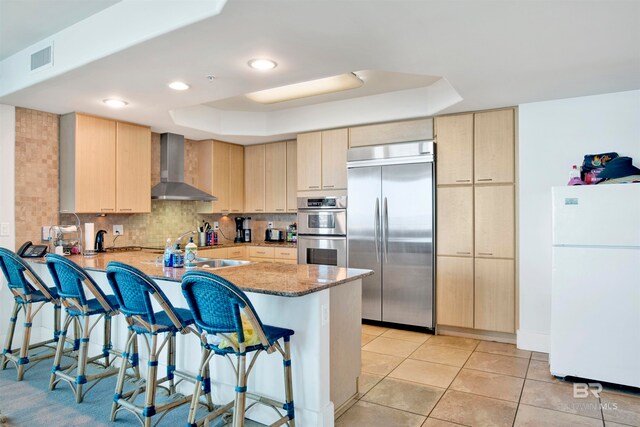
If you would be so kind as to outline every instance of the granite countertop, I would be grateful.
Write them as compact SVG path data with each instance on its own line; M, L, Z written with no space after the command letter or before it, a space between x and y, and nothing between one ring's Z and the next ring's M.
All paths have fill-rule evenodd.
M252 246L273 247L296 248L298 243L290 242L277 242L255 241L257 242L241 243L228 242L212 246L198 246L198 249L205 249L203 250L211 249L226 248L242 246ZM142 248L143 249L155 250L164 251L164 247L149 245L143 245Z
M166 268L160 264L154 264L159 255L143 251L105 253L90 257L84 257L76 254L67 258L88 270L105 272L108 262L116 261L131 265L153 278L167 281L180 282L186 271L197 270L211 272L224 278L239 287L244 291L291 297L301 296L353 281L373 274L372 270L356 269L318 265L298 265L274 263L251 263L243 265L216 269L196 268ZM34 258L33 262L44 263L44 258Z

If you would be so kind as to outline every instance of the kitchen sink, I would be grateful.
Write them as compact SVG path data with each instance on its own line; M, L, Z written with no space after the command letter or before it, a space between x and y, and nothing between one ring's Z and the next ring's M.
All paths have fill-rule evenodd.
M250 264L250 261L223 259L204 258L200 257L196 260L195 266L199 268L209 268L214 269L221 268L238 266L243 265ZM155 259L140 261L141 263L145 264L162 265L162 256Z

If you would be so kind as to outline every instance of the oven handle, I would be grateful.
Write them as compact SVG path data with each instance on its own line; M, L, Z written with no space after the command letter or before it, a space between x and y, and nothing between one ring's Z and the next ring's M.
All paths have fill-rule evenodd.
M346 236L342 235L338 236L324 235L320 236L314 235L299 235L298 238L298 242L302 239L315 240L346 240Z

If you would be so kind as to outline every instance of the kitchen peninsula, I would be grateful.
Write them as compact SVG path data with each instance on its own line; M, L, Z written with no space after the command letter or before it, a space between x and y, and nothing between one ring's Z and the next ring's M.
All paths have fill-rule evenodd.
M374 274L369 270L352 269L315 265L297 265L265 262L215 269L200 269L212 272L230 281L245 291L264 323L293 329L295 333L291 342L294 396L296 407L296 419L301 426L334 426L334 412L350 401L357 394L357 379L360 373L361 299L361 278ZM181 293L180 281L187 268L166 268L154 262L157 254L144 251L100 254L93 257L72 256L68 258L85 268L105 293L112 293L107 281L105 272L107 264L112 261L119 261L136 267L155 279L175 307L189 308ZM283 395L282 370L280 358L263 355L258 359L253 375L249 378L249 389L276 399ZM177 369L195 373L200 359L199 340L192 334L177 337ZM227 361L217 357L212 372L215 384L214 399L218 402L232 399L234 378ZM114 318L113 341L114 348L123 349L126 337L126 323L121 315ZM257 407L248 412L247 417L260 422L269 422L274 414ZM36 272L53 287L52 281L42 258L31 262ZM94 335L91 351L99 352L102 338L99 333ZM41 325L43 333L52 333L51 324L43 323L52 317L45 314ZM184 383L184 393L191 393L191 383Z

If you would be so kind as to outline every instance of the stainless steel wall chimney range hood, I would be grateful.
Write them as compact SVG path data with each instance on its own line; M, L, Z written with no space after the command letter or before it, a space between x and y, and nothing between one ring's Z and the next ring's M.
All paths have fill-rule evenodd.
M184 182L184 136L170 133L161 134L161 182L152 188L151 193L151 199L168 200L193 201L216 201L217 198Z

